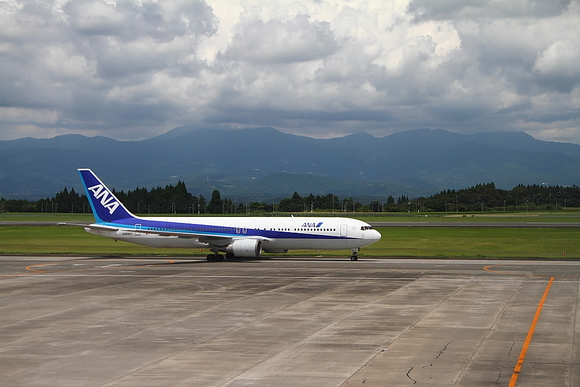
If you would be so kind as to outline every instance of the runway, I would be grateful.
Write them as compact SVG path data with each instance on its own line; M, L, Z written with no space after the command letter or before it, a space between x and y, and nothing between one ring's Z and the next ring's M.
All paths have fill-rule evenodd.
M518 360L522 363L516 380L517 386L580 386L580 312L578 308L580 262L411 259L364 259L354 262L340 258L282 258L212 263L199 259L128 258L114 257L0 257L0 385L7 386L412 386L509 386ZM522 350L529 338L527 352L522 360Z

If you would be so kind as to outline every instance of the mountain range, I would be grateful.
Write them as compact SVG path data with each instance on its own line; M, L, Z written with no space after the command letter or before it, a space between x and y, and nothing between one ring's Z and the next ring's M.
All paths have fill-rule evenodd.
M440 129L422 129L400 132L380 138L364 133L329 139L319 139L283 133L270 127L234 130L205 129L185 126L156 137L138 141L120 141L105 137L87 137L80 135L65 135L47 139L25 138L0 142L0 197L26 199L50 197L65 187L81 190L76 168L91 168L112 188L119 190L163 186L183 181L192 194L210 196L213 189L219 189L222 196L238 201L268 201L291 196L294 191L302 195L333 193L340 197L369 198L373 199L404 195L414 197L433 194L445 189L458 189L493 181L498 188L510 189L519 184L578 185L580 178L580 145L542 141L522 132L507 132L460 134Z

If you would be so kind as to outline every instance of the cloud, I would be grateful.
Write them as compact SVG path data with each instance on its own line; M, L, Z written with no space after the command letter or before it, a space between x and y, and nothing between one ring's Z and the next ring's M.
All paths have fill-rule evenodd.
M158 41L170 41L177 37L193 34L194 36L215 34L215 22L211 8L204 1L177 1L156 3L152 2L146 2L140 3L128 1L119 1L114 4L110 4L102 0L74 0L66 3L63 8L72 29L82 35L89 36L102 36L115 37L121 40L130 41L148 37Z
M567 10L571 3L571 0L558 0L554 1L534 0L516 0L508 1L486 0L443 0L439 1L421 0L412 0L409 4L408 10L414 17L414 21L429 20L485 19L495 19L518 18L526 17L533 18L545 18L560 15Z
M125 137L117 131L131 125L154 125L164 127L169 113L177 111L172 100L154 81L164 74L172 78L196 73L204 64L195 56L200 40L215 33L217 22L211 8L203 1L162 2L161 4L145 2L118 1L115 5L98 0L67 1L62 5L48 2L0 3L0 15L2 40L0 62L2 66L0 102L2 106L20 109L49 109L60 117L54 125L74 131L101 129L115 137ZM9 119L4 124L13 128L14 123Z
M293 20L287 21L276 19L270 20L265 24L261 19L242 26L241 31L235 34L230 45L223 54L219 54L219 59L251 62L259 64L304 62L321 59L335 52L338 48L338 44L328 22L322 22L318 21L310 22L308 15L296 15Z
M580 68L578 65L580 62L580 47L577 41L565 40L558 40L551 45L539 55L532 68L532 72L535 76L538 84L550 90L562 93L571 93L580 83Z
M580 142L580 77L577 21L580 15L579 3L570 1L516 0L512 1L476 0L353 2L349 1L171 0L160 2L145 0L92 0L18 1L0 2L0 111L0 139L19 138L23 134L44 137L60 133L102 134L121 139L145 138L185 124L243 127L270 125L287 132L326 137L362 131L382 136L398 131L423 127L443 128L461 132L523 130L535 136L568 141Z

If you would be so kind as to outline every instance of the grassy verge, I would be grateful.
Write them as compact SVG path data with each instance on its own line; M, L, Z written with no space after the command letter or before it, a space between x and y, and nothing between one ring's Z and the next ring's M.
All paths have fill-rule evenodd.
M440 213L419 214L415 213L334 213L297 213L293 216L318 217L316 216L354 218L369 222L443 222L447 223L454 222L460 223L464 222L471 223L502 222L580 222L580 211L561 211L551 214L547 212L489 213L470 213L462 214ZM37 221L72 222L87 221L94 221L92 214L51 214L29 213L2 213L0 217L0 221L14 222ZM229 216L246 216L241 214L233 215L229 214L223 215L191 214L138 214L143 217L170 216L180 217ZM281 213L274 216L290 217L290 214ZM260 216L258 213L250 216ZM272 216L270 213L265 216Z
M419 227L407 228L390 227L378 229L382 235L381 241L377 244L369 246L365 249L365 254L372 255L411 257L503 258L556 258L563 259L580 258L580 230L571 228L423 228Z
M580 258L580 230L566 228L453 228L390 227L378 229L383 237L379 242L362 249L361 255L368 257L427 257L478 258L541 258L576 259ZM131 244L89 234L79 227L45 226L34 227L2 226L0 230L0 254L34 255L53 254L88 255L159 256L205 256L209 251L197 249L158 249ZM323 251L296 250L290 252L291 255L308 256L349 256L351 250Z
M53 226L5 226L0 228L0 254L35 255L54 254L87 255L148 255L152 256L159 255L193 255L194 250L180 249L156 249L114 240L108 238L96 236L85 232L83 228L79 227ZM201 254L197 248L197 254Z

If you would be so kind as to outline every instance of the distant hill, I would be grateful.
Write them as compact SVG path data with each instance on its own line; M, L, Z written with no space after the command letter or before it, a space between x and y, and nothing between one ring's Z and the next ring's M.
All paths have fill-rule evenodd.
M118 190L160 186L184 181L192 194L210 196L212 189L219 189L223 197L235 197L239 200L265 200L290 196L295 190L302 195L333 193L341 197L369 198L374 200L387 197L431 195L443 189L458 189L493 181L498 188L510 189L519 184L576 185L580 184L580 145L540 141L522 132L502 132L465 135L442 130L420 129L402 132L381 138L362 133L331 139L316 139L283 133L269 127L240 130L222 130L187 127L180 127L160 136L140 141L119 141L108 138L68 135L47 139L26 138L10 141L0 141L0 197L36 199L51 196L65 187L81 189L76 168L91 168L110 186Z

